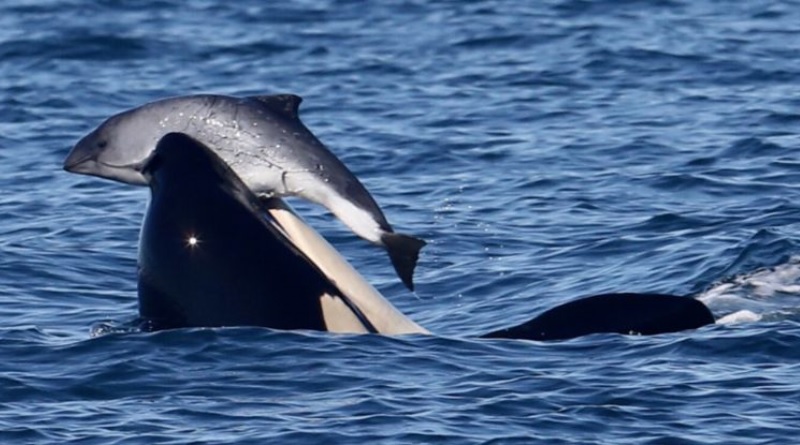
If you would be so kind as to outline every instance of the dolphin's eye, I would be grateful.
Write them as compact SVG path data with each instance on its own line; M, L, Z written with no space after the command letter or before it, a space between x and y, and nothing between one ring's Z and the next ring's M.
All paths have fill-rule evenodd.
M105 140L104 140L97 142L97 148L102 149L106 148L106 147L108 144L109 143Z

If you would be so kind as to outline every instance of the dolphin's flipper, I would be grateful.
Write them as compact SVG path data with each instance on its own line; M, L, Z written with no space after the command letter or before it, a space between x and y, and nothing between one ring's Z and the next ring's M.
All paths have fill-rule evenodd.
M642 335L650 335L698 328L715 322L713 315L703 303L692 298L671 295L623 293L598 295L573 301L548 310L531 320L520 325L485 334L482 338L498 338L540 340L562 340L597 333L612 333Z
M409 290L414 290L413 277L414 270L416 266L421 248L427 244L424 240L408 235L391 232L387 232L382 235L381 240L385 246L393 266L401 280Z

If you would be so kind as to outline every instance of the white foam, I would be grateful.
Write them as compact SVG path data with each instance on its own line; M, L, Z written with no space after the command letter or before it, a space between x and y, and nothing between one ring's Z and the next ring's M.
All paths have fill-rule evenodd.
M800 256L793 256L784 264L769 268L763 268L731 279L716 285L702 294L709 295L731 290L737 291L744 290L750 295L765 298L771 297L779 293L800 294Z
M749 322L755 322L761 320L762 316L751 311L747 310L741 310L722 317L715 322L718 324L727 324L725 325L733 324Z
M704 303L717 315L724 314L717 322L724 324L757 321L763 319L765 315L771 315L785 313L787 308L800 308L800 256L793 256L785 263L774 267L758 269L754 271L730 278L714 285L701 294L696 298Z

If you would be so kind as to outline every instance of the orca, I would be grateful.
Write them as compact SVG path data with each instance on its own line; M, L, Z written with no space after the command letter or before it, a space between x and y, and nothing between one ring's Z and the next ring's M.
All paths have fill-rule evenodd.
M213 151L190 136L180 133L169 133L160 140L153 155L141 167L151 189L151 198L141 232L139 248L139 313L151 329L190 327L259 326L277 329L305 329L338 332L394 334L430 333L406 317L386 300L325 241L279 198L259 199ZM561 340L597 333L649 335L687 330L714 323L713 315L703 303L688 297L669 295L623 293L591 296L557 306L518 326L497 330L481 336L487 339Z
M202 94L161 99L114 115L80 140L71 150L64 162L64 169L70 172L97 176L135 185L144 185L148 182L140 168L165 134L177 131L187 134L210 148L230 166L252 191L270 197L298 196L324 206L359 236L378 246L385 248L401 281L413 292L413 275L424 240L395 232L372 196L351 171L312 134L299 118L300 97L290 94L242 97Z
M277 329L304 329L337 332L402 333L427 332L395 309L371 287L354 279L330 246L315 239L298 226L301 221L280 199L260 200L210 148L185 134L171 132L160 139L154 152L140 168L151 190L151 197L143 223L139 243L138 280L139 313L144 325L151 329L190 327L259 326ZM325 273L336 273L348 282L341 287ZM295 244L290 236L311 242L312 247ZM309 259L305 252L315 255L318 264Z

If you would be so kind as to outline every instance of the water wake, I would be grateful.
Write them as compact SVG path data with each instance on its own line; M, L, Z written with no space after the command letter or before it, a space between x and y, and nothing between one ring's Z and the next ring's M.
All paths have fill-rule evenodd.
M785 263L772 267L760 269L724 280L714 285L696 297L707 305L718 318L717 323L728 324L757 321L770 321L800 318L800 256L793 256Z

